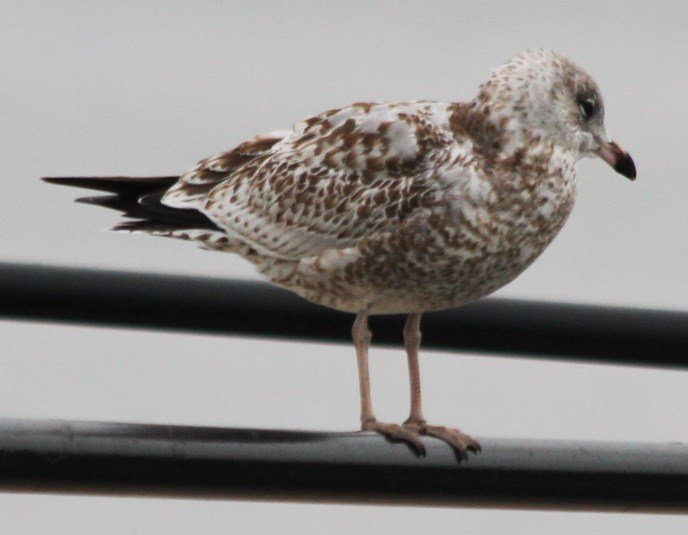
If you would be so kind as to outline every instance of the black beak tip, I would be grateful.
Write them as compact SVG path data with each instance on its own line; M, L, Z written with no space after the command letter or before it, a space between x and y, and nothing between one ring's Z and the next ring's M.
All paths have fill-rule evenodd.
M617 158L614 168L615 171L632 180L636 180L636 170L635 165L633 160L629 154L625 152Z

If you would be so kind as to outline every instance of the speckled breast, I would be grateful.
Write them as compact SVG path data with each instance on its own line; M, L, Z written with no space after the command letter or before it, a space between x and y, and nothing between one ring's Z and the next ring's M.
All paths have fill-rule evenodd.
M516 184L502 192L500 197L492 204L463 202L458 206L438 206L425 217L401 226L398 231L383 238L366 240L359 244L360 257L341 269L333 271L320 281L299 281L296 291L307 299L345 311L358 312L367 308L374 314L410 313L451 308L488 295L513 280L539 256L563 226L574 204L576 190L572 178L540 178L536 186L525 191Z

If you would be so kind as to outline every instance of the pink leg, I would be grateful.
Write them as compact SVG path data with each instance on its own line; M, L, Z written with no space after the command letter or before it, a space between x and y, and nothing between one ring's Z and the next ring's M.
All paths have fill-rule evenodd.
M392 441L399 441L407 443L417 455L424 456L425 449L418 433L396 424L379 423L374 416L372 409L368 360L368 350L371 339L371 333L368 327L368 312L362 312L357 315L353 325L352 334L357 356L361 407L361 429L365 431L375 431L385 436Z
M425 422L422 412L421 387L420 382L419 359L419 350L421 339L420 325L421 317L421 313L415 313L409 315L405 324L404 331L404 341L407 354L410 385L410 397L411 403L408 421Z
M423 417L420 382L420 377L418 353L421 339L420 325L421 313L414 313L409 315L404 328L404 338L408 361L410 384L410 392L411 404L409 417L404 424L405 428L419 434L433 436L449 444L460 458L464 458L468 450L475 452L480 451L480 445L476 440L458 430L441 426L428 425Z

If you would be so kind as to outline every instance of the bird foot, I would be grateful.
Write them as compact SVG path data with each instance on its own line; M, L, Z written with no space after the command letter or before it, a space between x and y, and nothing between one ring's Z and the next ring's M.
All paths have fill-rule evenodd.
M402 442L408 445L413 452L419 457L425 457L425 447L417 431L405 427L400 425L380 422L376 420L367 420L362 425L362 430L367 431L374 431L383 435L389 440L393 442Z
M429 425L423 420L408 420L403 424L403 428L418 435L428 435L440 439L452 447L459 461L467 459L467 452L479 453L482 450L480 444L473 438L457 429L441 426Z

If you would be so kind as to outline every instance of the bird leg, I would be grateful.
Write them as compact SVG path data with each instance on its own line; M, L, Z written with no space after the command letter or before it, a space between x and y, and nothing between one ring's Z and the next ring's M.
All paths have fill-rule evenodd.
M409 417L403 424L404 428L419 435L427 435L435 437L445 442L451 446L459 458L465 458L468 450L475 452L480 451L480 445L476 440L458 430L441 426L428 425L422 413L422 407L419 364L418 354L421 340L420 323L421 313L413 313L408 316L404 329L404 339L408 362L410 385L410 394L411 404Z
M361 429L365 431L375 431L394 441L406 442L418 456L424 456L425 448L417 432L396 424L383 423L376 420L372 410L368 361L368 351L372 335L368 327L368 311L358 313L353 325L352 336L356 351L358 367L361 409Z
M403 333L408 363L410 386L410 402L411 400L410 413L407 422L426 423L422 413L422 406L420 381L419 360L418 356L421 339L420 325L421 313L415 313L409 315L405 324Z

